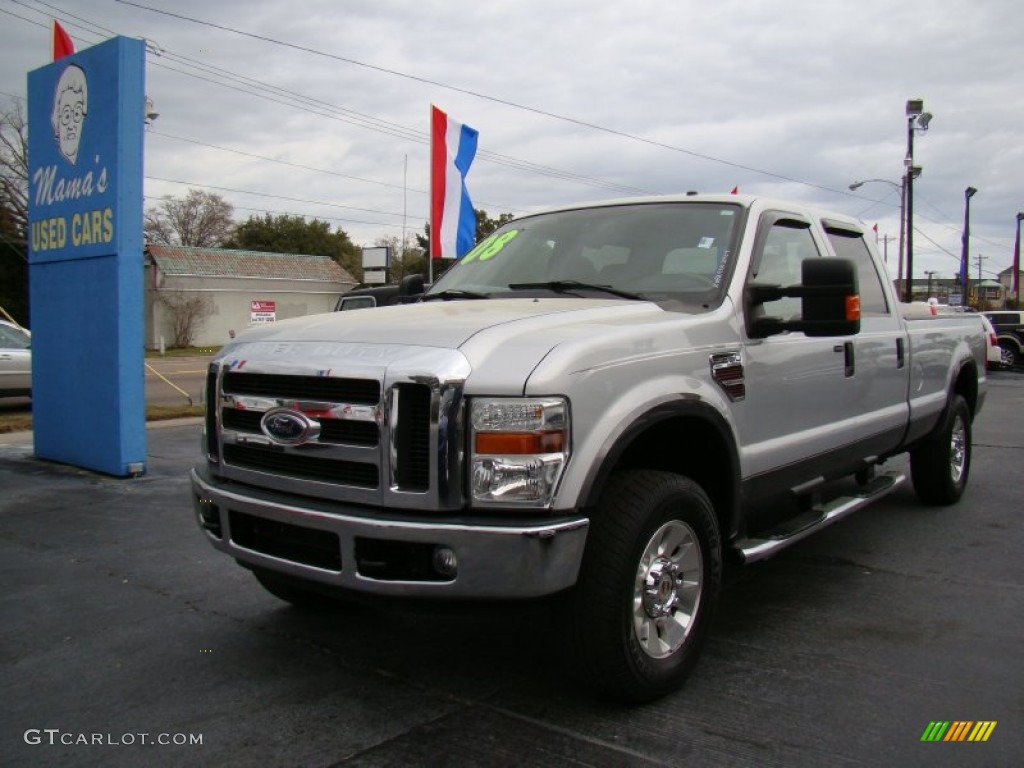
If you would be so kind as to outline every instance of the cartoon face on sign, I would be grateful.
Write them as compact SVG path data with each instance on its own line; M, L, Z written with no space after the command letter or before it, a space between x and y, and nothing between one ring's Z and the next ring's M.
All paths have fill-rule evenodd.
M88 108L88 89L85 71L80 67L71 63L60 75L55 90L51 122L61 154L72 164L76 163L82 131Z

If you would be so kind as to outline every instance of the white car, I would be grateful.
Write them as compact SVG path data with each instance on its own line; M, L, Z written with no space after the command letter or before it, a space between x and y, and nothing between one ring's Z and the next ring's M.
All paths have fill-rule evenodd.
M31 395L31 355L30 348L31 336L30 332L12 323L0 319L0 397L20 396Z
M1001 367L1002 365L1001 349L998 341L998 337L990 320L984 315L980 315L984 326L986 337L986 367L989 369Z

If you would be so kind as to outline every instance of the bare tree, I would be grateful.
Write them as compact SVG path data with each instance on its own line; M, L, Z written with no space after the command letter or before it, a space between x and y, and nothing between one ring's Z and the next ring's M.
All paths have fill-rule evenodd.
M215 310L213 303L207 296L201 294L195 295L189 295L173 292L160 292L158 301L166 307L170 315L172 330L172 339L171 346L176 348L191 347L197 334L206 318L213 314Z
M217 194L190 188L185 198L164 197L160 205L145 211L144 228L147 241L158 244L203 247L217 247L234 233L235 225L233 218L233 206Z
M0 113L0 208L10 220L18 237L25 238L27 231L28 183L28 142L27 121L19 101L13 101L13 107Z

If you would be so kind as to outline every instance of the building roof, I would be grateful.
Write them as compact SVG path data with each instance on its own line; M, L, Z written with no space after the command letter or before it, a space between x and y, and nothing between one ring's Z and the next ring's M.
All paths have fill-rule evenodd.
M165 275L207 277L236 277L269 278L349 283L357 282L346 270L328 256L264 252L147 244L145 253Z

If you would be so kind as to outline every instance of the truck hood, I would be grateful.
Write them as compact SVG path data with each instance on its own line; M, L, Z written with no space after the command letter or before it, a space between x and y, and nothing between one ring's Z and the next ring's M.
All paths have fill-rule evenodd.
M365 344L460 350L474 370L470 377L475 391L488 391L494 394L521 393L531 372L555 346L566 340L585 338L597 339L622 328L625 324L650 322L666 316L666 312L654 303L612 299L541 298L511 298L482 300L438 301L344 312L336 312L286 320L251 329L240 334L235 344L256 342ZM234 344L225 348L224 353L229 354Z
M238 341L337 342L381 344L396 344L457 349L476 335L504 326L515 335L517 329L527 332L540 333L569 324L591 322L600 320L614 323L616 318L663 312L656 305L645 302L619 300L524 298L509 299L438 301L344 312L335 312L281 321L248 330L239 335Z

